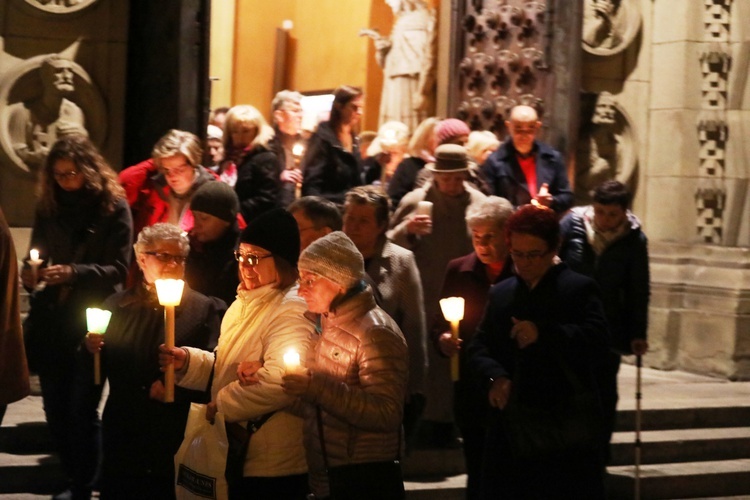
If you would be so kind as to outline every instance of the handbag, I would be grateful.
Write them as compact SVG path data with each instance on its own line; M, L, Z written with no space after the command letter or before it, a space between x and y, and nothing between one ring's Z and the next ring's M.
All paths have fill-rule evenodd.
M228 485L224 476L227 456L228 442L222 413L217 413L213 423L206 420L206 405L195 403L191 403L183 441L174 458L175 468L175 492L177 500L200 499L214 499L219 500L228 498Z
M248 422L247 428L239 423L226 423L225 428L228 441L228 449L225 472L225 478L230 485L242 479L246 457L251 436L260 429L260 427L276 412L274 411L264 415L257 420Z
M360 463L331 467L328 462L320 407L316 406L320 443L329 484L329 500L396 500L405 498L405 493L400 459L401 439L401 431L399 430L398 454L395 460Z
M516 376L506 407L501 412L506 437L513 456L518 459L538 459L566 453L591 451L601 444L603 437L603 426L601 404L597 393L584 387L578 378L564 361L557 356L557 361L566 380L572 389L572 398L563 401L539 406L526 404L521 396L523 384ZM516 374L520 374L520 370L516 369Z

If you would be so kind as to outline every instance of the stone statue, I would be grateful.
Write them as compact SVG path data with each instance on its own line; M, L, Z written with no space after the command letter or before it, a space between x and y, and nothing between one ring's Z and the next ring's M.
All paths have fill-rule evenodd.
M635 143L632 139L632 131L628 120L623 111L618 108L618 103L612 94L605 91L595 96L595 101L590 121L583 125L579 139L575 186L576 202L590 203L590 192L604 181L616 179L624 184L630 183L635 169Z
M640 12L636 5L628 0L584 0L584 7L583 30L582 30L583 48L588 52L599 55L612 55L625 49L635 37L640 26Z
M41 95L21 103L13 104L9 112L9 128L13 150L24 163L33 171L40 169L51 146L60 137L73 134L88 135L85 126L84 113L78 105L68 99L75 91L73 62L58 55L50 55L42 61L39 70L42 87Z
M380 125L390 121L398 121L407 125L411 130L415 130L421 121L434 113L437 35L435 13L427 5L424 0L385 0L394 12L395 20L390 37L382 37L374 30L363 30L360 34L368 35L374 39L377 63L384 69L384 79L379 118Z

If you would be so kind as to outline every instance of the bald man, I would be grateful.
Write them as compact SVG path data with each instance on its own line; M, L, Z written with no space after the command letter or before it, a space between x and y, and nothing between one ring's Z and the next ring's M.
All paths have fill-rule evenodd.
M505 124L510 136L497 150L490 155L482 167L482 172L493 194L506 198L516 207L534 202L552 209L559 213L563 213L572 205L573 197L564 162L560 153L548 145L536 140L537 133L542 126L535 109L529 106L519 105L512 109L510 117Z

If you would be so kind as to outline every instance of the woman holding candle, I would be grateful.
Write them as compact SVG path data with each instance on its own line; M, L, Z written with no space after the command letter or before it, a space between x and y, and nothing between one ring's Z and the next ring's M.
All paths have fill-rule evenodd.
M79 407L80 398L75 394L76 352L86 332L86 308L99 304L109 295L120 289L129 265L132 223L124 192L117 180L116 175L89 140L82 136L65 136L53 145L45 162L40 185L40 196L29 246L46 265L35 273L30 266L22 269L22 282L31 295L29 314L24 325L27 355L31 369L39 374L46 418L63 466L71 480L74 495L87 496L91 489L86 485L91 479L96 465L90 458L95 456L93 438L98 420L96 409L99 394L87 394L92 399Z
M160 304L155 289L156 279L183 279L185 261L190 248L188 238L179 227L164 222L142 229L134 248L138 265L143 275L142 282L109 297L101 307L113 313L105 335L89 334L86 339L86 349L92 354L100 351L102 380L109 379L110 391L103 415L103 455L100 481L101 499L174 498L174 470L173 457L181 443L191 401L205 401L205 387L194 390L176 389L174 403L164 403L165 387L158 360L159 347L164 341L165 330L164 309ZM212 349L216 344L223 310L217 309L215 301L185 286L180 303L176 308L174 330L176 342L202 349ZM91 379L93 356L89 356L86 372Z
M212 375L211 400L207 408L207 419L212 420L217 411L223 413L226 422L246 424L250 422L262 420L260 428L252 435L244 462L243 479L229 482L230 498L243 498L285 500L303 500L307 493L307 467L302 441L302 419L284 410L295 400L281 389L281 379L285 372L284 356L291 348L304 355L307 351L314 329L313 324L304 317L305 303L297 295L296 266L299 255L299 233L295 219L283 209L274 209L255 218L242 233L236 257L240 264L241 281L237 297L225 315L216 352L186 347L169 350L162 346L161 363L165 365L174 361L178 384L185 388L204 389ZM257 361L254 375L250 375L254 370L244 371L242 362Z
M482 498L577 498L604 499L603 464L601 451L602 417L594 369L608 350L608 332L598 287L593 280L570 270L565 263L557 263L556 254L561 240L557 214L549 208L526 205L509 217L505 227L506 239L516 274L491 288L486 310L467 351L470 366L483 386L491 410L482 471Z
M310 486L316 498L398 499L404 497L399 460L402 440L401 427L404 404L407 393L409 356L406 341L395 321L376 305L372 290L364 283L365 273L363 257L354 244L343 232L337 231L320 238L307 247L300 257L300 296L306 300L309 312L318 315L319 338L308 356L307 372L287 374L284 378L284 392L299 397L305 405L305 445L310 473Z

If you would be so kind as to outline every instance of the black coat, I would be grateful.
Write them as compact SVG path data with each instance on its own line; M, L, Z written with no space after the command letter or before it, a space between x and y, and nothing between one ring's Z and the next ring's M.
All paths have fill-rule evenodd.
M391 180L388 185L387 191L392 203L393 208L397 207L403 197L408 193L414 189L418 173L426 165L426 161L418 157L407 157L397 167Z
M532 290L518 276L506 279L492 288L484 317L468 349L470 363L479 383L488 389L492 380L507 376L512 382L511 395L515 392L525 405L562 418L555 410L573 407L573 399L583 390L595 396L598 392L594 374L595 363L607 354L608 334L598 287L593 280L572 271L563 263L551 268ZM510 436L505 432L506 426L501 411L493 409L486 443L485 470L488 478L482 487L495 492L492 497L519 498L518 491L524 491L528 498L572 498L570 491L577 491L581 498L603 498L601 451L594 446L587 450L568 450L536 459L514 458L509 451ZM538 327L538 340L521 351L510 334L514 319L532 321ZM592 421L602 421L601 408L591 407L589 416ZM561 365L568 366L568 372L578 381L579 387L574 387Z
M235 300L237 288L239 284L238 263L234 256L234 251L237 247L240 232L235 221L218 240L206 243L200 243L191 238L191 250L186 261L185 278L193 290L210 297L215 297L221 300L228 306Z
M163 380L158 361L158 346L164 342L164 308L159 305L155 292L148 292L141 283L106 299L103 308L113 312L105 337L101 354L102 380L109 379L110 391L103 415L103 442L102 485L106 489L108 481L116 478L131 477L137 481L139 477L161 478L165 481L173 481L173 458L183 438L190 401L206 402L206 393L175 387L175 403L162 403L149 397L150 388L156 380ZM186 287L180 305L175 308L175 346L189 346L211 350L217 345L222 311L216 307L216 302ZM91 364L92 355L86 358Z
M573 270L595 279L601 288L606 317L610 328L612 348L621 353L630 354L632 339L647 339L648 309L650 294L648 249L646 236L642 231L636 217L629 213L630 230L624 237L612 243L597 257L588 241L582 214L580 208L576 208L563 218L561 222L562 244L559 255Z
M76 273L73 283L48 287L31 293L30 310L24 325L28 359L34 370L69 369L74 361L76 351L87 330L85 311L87 307L96 307L110 295L121 289L126 277L132 250L132 218L127 202L123 199L118 201L112 213L105 213L99 208L99 204L84 192L71 193L58 193L59 207L57 215L47 216L37 214L31 235L30 248L38 249L45 264L67 264L72 266Z
M481 169L482 174L493 194L507 199L516 207L531 203L531 197L525 175L522 170L517 160L513 142L509 139L488 157ZM561 154L546 144L535 141L534 146L536 153L536 174L537 190L546 182L549 187L549 192L553 197L552 209L558 213L562 213L572 206L573 198L565 164Z
M309 141L307 150L302 162L303 175L302 196L312 195L321 196L339 205L343 205L345 194L352 188L362 184L362 168L360 164L360 156L357 138L353 139L353 148L351 152L345 150L329 122L322 122Z
M281 188L280 173L280 168L276 154L263 146L256 146L244 155L237 168L237 179L235 187L240 203L240 209L244 220L248 223L260 214L279 206L279 197Z

